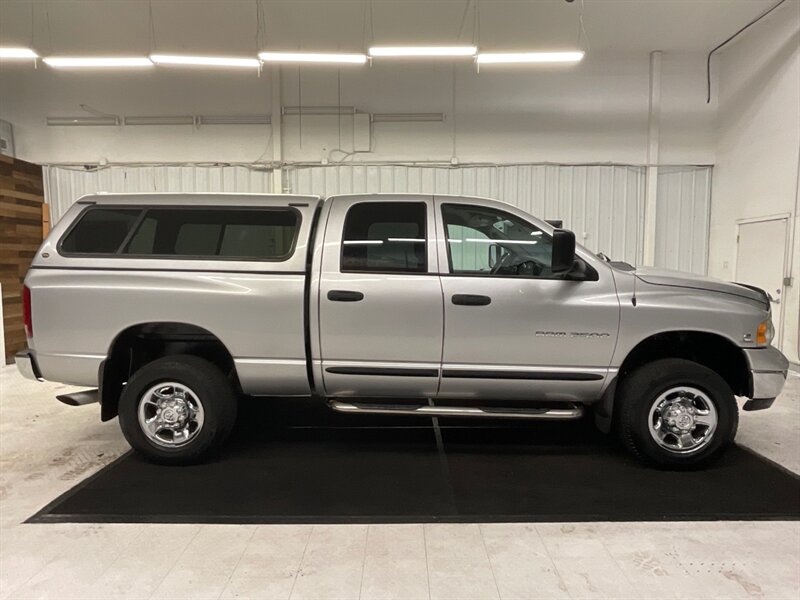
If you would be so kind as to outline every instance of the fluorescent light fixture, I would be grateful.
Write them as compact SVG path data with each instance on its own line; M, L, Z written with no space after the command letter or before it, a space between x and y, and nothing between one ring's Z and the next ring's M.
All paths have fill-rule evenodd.
M421 58L432 57L470 57L475 55L477 51L476 46L376 46L368 48L370 57L417 57Z
M0 59L34 59L38 58L38 54L29 48L17 47L0 47Z
M271 124L271 115L212 115L210 116L197 116L197 125L250 125Z
M412 122L441 122L445 120L445 113L372 113L372 123Z
M78 116L74 117L46 117L46 124L49 126L118 126L120 123L118 117L112 116Z
M482 52L477 55L477 64L512 64L535 63L572 63L579 62L584 56L584 51L570 51L566 52L524 52L502 53L486 53Z
M118 67L125 68L150 67L154 65L148 57L47 57L42 60L48 65L55 68L114 68Z
M172 55L152 54L149 59L154 63L160 65L199 66L224 67L245 68L258 68L260 64L257 58L231 57L216 57L202 56Z
M195 121L194 116L127 116L123 119L126 126L148 125L194 125Z
M344 64L363 64L367 62L367 56L363 54L329 53L297 52L279 52L265 51L258 54L259 59L264 62L281 63L321 63Z

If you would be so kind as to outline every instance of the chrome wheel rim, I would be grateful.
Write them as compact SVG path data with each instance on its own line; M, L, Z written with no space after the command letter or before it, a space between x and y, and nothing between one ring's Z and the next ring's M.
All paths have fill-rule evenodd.
M660 395L653 403L650 409L648 422L650 434L656 443L662 448L674 454L691 454L699 451L711 442L718 425L718 414L714 403L706 393L694 387L679 386L670 389Z
M138 417L140 428L151 442L161 447L176 448L184 446L192 441L202 429L204 418L203 406L198 397L189 387L176 382L162 382L148 389L140 398L138 410Z

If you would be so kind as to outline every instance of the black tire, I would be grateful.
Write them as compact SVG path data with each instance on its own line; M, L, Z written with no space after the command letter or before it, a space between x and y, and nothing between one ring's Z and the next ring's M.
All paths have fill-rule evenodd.
M210 362L195 356L185 355L176 355L161 358L149 363L134 373L123 390L119 405L119 419L122 432L131 446L148 460L159 464L176 465L195 464L208 458L219 450L229 435L235 423L237 411L237 398L230 383L220 369ZM202 424L183 445L176 447L167 447L154 442L139 423L139 408L145 394L155 386L166 381L187 386L202 407Z
M621 381L616 395L614 411L614 424L621 441L631 452L645 463L663 468L680 469L691 469L707 465L721 454L733 441L738 425L738 407L733 392L725 380L709 368L689 360L679 359L662 359L647 364L626 375ZM716 428L706 443L691 451L670 450L661 446L651 433L651 419L650 410L663 393L681 386L695 388L707 396L716 410L717 423ZM668 441L676 438L668 436Z

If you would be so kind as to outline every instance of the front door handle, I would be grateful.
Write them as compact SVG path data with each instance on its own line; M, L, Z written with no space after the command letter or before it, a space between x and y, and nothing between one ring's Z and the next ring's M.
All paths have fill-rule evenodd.
M452 302L454 305L475 306L483 306L491 304L491 299L489 296L468 294L457 294L452 296Z
M363 292L342 290L330 290L327 294L327 300L341 302L357 302L364 299L364 296Z

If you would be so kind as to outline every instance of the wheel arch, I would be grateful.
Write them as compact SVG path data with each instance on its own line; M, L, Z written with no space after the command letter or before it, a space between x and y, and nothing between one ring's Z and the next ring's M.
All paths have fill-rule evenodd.
M164 356L183 354L198 356L214 364L231 379L235 390L241 390L232 355L221 339L205 328L189 323L169 321L170 322L145 322L132 325L119 332L110 344L105 360L100 364L98 377L101 408L101 421L107 421L117 416L119 400L124 385L132 374L146 364Z
M639 367L652 361L667 358L680 358L692 361L707 367L719 374L728 384L735 395L750 396L752 389L752 382L747 360L744 351L728 338L720 334L694 330L673 330L654 334L643 339L630 350L621 364L617 375L609 385L600 403L598 414L598 424L601 429L607 430L613 415L614 401L618 384L629 373Z

